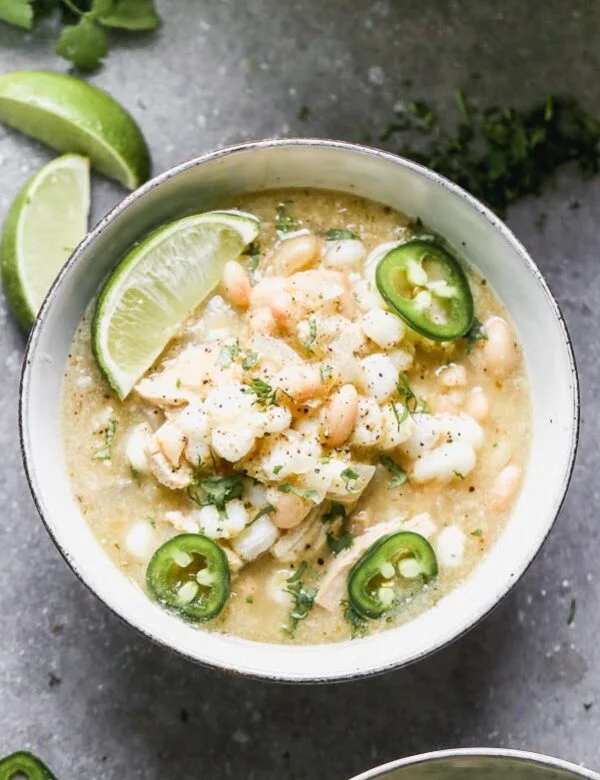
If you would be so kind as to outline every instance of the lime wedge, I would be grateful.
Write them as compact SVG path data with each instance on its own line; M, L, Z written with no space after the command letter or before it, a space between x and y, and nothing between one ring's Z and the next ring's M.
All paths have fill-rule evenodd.
M71 253L86 234L90 199L89 160L73 153L52 160L28 180L12 204L4 226L0 251L3 285L10 306L17 320L25 329L30 327L50 286Z
M155 361L186 318L219 284L225 263L238 257L246 246L257 237L260 222L253 215L234 211L213 211L185 218L160 228L137 245L123 258L105 284L97 301L93 324L93 346L96 359L111 385L121 398L126 397L136 383Z
M147 145L139 127L127 111L106 93L74 77L46 71L19 71L0 76L0 121L62 152L76 152L89 157L93 167L132 190L149 178L150 160Z

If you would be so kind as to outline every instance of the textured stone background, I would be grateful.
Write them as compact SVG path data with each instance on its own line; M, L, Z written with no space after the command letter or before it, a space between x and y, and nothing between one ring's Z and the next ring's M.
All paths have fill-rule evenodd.
M543 751L600 769L600 674L597 487L600 468L598 403L599 375L596 302L599 298L597 216L600 211L600 180L584 184L565 171L552 190L511 210L509 222L534 255L563 306L578 355L583 395L582 441L570 493L552 535L528 573L496 612L467 637L431 659L409 669L364 682L315 688L283 687L237 679L195 667L148 644L106 611L65 566L36 516L22 472L16 429L17 384L24 342L0 303L0 356L4 389L0 398L0 507L0 754L25 746L45 757L60 779L121 780L177 778L343 778L388 759L435 748L480 745L507 746ZM201 152L244 139L275 135L319 135L351 139L384 126L397 99L425 96L444 113L457 83L472 83L471 92L490 102L514 101L524 105L550 91L574 93L600 115L600 5L586 0L469 0L362 0L268 0L205 2L190 0L158 0L165 23L156 34L135 39L121 35L104 68L91 79L121 100L141 122L151 146L156 172ZM45 150L0 128L0 217L25 177L49 156ZM51 28L31 35L0 25L0 71L33 67L66 68L51 54ZM94 220L122 196L118 188L104 181L94 181ZM570 599L578 603L575 621L567 626ZM302 104L311 107L308 121L297 119ZM543 233L534 227L541 213L548 215Z

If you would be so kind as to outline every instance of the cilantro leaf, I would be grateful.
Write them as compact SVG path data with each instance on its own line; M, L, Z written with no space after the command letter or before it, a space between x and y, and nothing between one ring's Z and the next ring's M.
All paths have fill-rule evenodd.
M390 472L391 478L389 488L392 489L402 486L408 479L406 472L390 457L382 454L379 458L379 462Z
M278 486L278 491L284 493L292 493L301 498L313 501L314 503L318 503L318 492L315 490L300 488L290 483L283 483Z
M309 352L313 352L312 346L316 340L317 334L317 325L315 317L311 317L308 321L309 331L308 335L305 341L302 342L303 347Z
M26 29L31 29L33 25L33 21L34 15L32 5L32 0L0 0L0 20L13 25Z
M349 230L345 229L332 228L328 230L325 234L325 241L347 240L345 239L359 240L359 236Z
M343 608L343 613L344 619L350 624L351 637L352 639L363 636L367 633L368 624L366 619L354 608L350 601L345 600L340 603Z
M243 394L253 394L257 396L257 400L253 403L258 404L262 404L266 406L273 405L277 405L277 388L273 389L267 382L257 377L255 377L250 380L250 386L242 390Z
M56 44L56 54L72 62L77 68L87 71L93 70L99 66L108 49L106 33L90 18L84 15L76 25L65 26Z
M104 26L136 31L146 31L155 29L161 21L155 9L153 0L110 0L110 8L100 13L98 19Z
M301 226L301 222L294 217L292 215L289 210L288 205L291 201L286 201L277 205L276 210L276 221L275 225L277 232L284 233L292 232L299 229Z
M118 422L115 418L110 418L105 429L105 446L100 449L94 454L93 459L102 460L111 460L111 451L114 438L118 426Z
M404 407L408 414L412 415L418 410L418 401L417 397L410 386L407 374L404 372L400 372L399 377L400 383L397 388L399 394L403 401ZM405 419L403 414L401 422Z
M328 547L336 555L343 550L351 547L353 543L353 537L347 529L349 518L345 508L341 503L333 501L331 504L329 511L323 515L321 519L323 523L331 525L335 523L337 527L337 533L329 530L326 534Z
M289 614L289 623L287 627L283 626L283 631L292 637L300 621L305 619L313 607L314 603L315 593L314 589L305 587L302 579L308 568L306 561L303 561L295 573L290 576L287 580L285 591L293 597L293 605Z
M359 473L358 473L350 467L346 467L340 474L341 479L344 481L346 490L350 493L353 492L356 482L360 477Z
M477 341L486 340L489 338L482 329L482 324L480 320L475 317L469 330L465 335L467 342L466 350L467 354L471 353Z
M270 504L266 504L257 511L256 515L252 519L248 525L250 525L257 521L260 518L268 514L275 512L276 508Z
M194 481L188 488L188 495L194 502L201 506L214 505L222 517L227 516L226 507L226 503L232 500L242 497L244 489L242 480L243 474L237 472L225 477L211 477Z

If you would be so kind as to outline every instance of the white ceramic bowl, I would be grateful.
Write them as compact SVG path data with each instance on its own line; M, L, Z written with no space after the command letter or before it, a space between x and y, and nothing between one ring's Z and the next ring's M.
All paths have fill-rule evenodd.
M573 465L578 429L578 395L575 365L565 325L549 289L523 247L501 221L463 190L427 169L393 155L365 147L320 140L282 140L244 144L200 157L162 174L126 198L100 222L75 251L47 297L30 338L22 378L20 420L25 467L38 510L62 554L85 584L112 610L145 635L195 661L253 676L279 680L313 682L360 677L407 664L435 651L468 630L497 604L528 566L550 530L562 502ZM430 610L406 625L363 639L334 644L297 647L257 643L193 628L163 611L114 567L92 534L73 499L62 455L60 399L65 360L78 322L106 276L130 244L163 223L192 212L206 210L237 194L276 187L320 187L354 193L422 218L425 224L448 240L487 278L508 308L524 349L534 398L532 452L522 494L502 536L472 576Z
M353 780L478 780L489 780L546 780L600 780L599 774L562 760L539 754L522 751L486 748L472 748L439 751L403 758L375 768L356 776Z

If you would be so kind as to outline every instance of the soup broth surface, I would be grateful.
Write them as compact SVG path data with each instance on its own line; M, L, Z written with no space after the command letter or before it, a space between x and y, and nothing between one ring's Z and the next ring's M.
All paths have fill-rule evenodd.
M64 452L75 499L108 556L143 590L149 560L161 544L181 533L203 532L226 548L231 564L231 593L221 614L200 626L258 641L309 644L338 641L399 625L429 609L473 572L502 531L516 499L528 457L530 437L529 389L523 358L506 311L484 278L465 267L481 332L449 342L436 342L416 333L384 304L373 281L377 247L425 233L421 225L385 206L345 194L313 190L285 190L248 195L223 205L255 214L262 223L257 244L239 262L251 284L249 309L222 286L203 302L132 393L120 402L97 366L91 350L92 306L77 329L65 373L63 403ZM348 599L347 577L361 550L361 536L411 530L429 540L437 560L438 574L429 581L393 576L394 600L377 620L356 613ZM215 393L243 385L253 403L198 437L177 427L185 408L207 408ZM201 506L190 497L189 486L233 472L244 473L242 495L225 505L225 521L213 506ZM348 384L346 405L359 404L349 437L332 447L325 410ZM236 551L236 535L263 509L264 533L273 535L272 544L251 561ZM303 235L317 237L317 255L305 263L282 249ZM330 428L342 424L346 408L341 401ZM269 418L269 430L258 432L257 413ZM225 455L246 449L240 459L228 460ZM263 395L250 395L260 379ZM320 592L331 576L330 592ZM390 365L396 374L389 390ZM388 588L384 570L379 587ZM288 582L301 567L299 580Z

